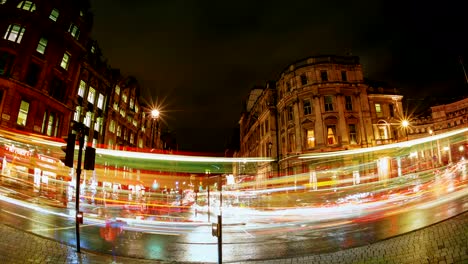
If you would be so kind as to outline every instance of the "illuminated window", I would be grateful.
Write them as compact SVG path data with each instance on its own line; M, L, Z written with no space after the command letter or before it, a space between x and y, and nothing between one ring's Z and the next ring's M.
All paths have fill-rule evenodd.
M132 98L131 97L129 105L130 109L133 109L134 107L134 99Z
M52 132L54 128L55 114L51 113L48 118L46 134L48 136L52 136Z
M350 144L357 144L357 138L356 125L354 124L349 124L349 138Z
M104 108L103 107L104 101L104 95L100 93L99 92L98 101L97 107L100 109Z
M127 95L126 94L122 94L122 99L124 103L127 103Z
M82 108L81 106L76 106L76 108L74 114L73 120L77 122L81 121L80 120L80 119Z
M102 117L98 117L96 120L95 124L94 125L94 130L98 132L101 132L102 121L103 119Z
M39 41L38 45L36 49L36 51L40 53L40 54L44 54L45 52L46 46L47 48L48 40L46 38L42 37Z
M130 144L133 144L134 142L134 135L132 132L130 135Z
M85 118L83 122L85 126L89 128L91 124L92 117L92 113L88 111L86 114Z
M32 12L36 10L36 7L34 3L30 1L21 1L17 6L17 8Z
M115 111L119 111L118 103L116 102L114 102L113 107L113 108Z
M49 19L50 19L55 22L56 22L59 16L59 10L54 8L51 12L50 17L49 15Z
M115 133L115 121L113 120L110 121L109 130L110 132Z
M310 100L303 100L303 105L304 115L310 115L312 113L311 104Z
M96 91L95 90L93 87L90 87L88 92L88 96L87 99L89 103L94 104Z
M336 126L334 125L327 125L327 143L330 145L337 144L336 137Z
M120 94L120 88L117 84L115 88L115 93L118 94Z
M25 29L23 26L15 24L10 24L4 36L4 39L17 43L21 43L21 41L25 31Z
M315 135L314 130L310 129L308 129L306 133L307 133L307 146L310 150L310 148L314 148L315 146Z
M84 97L84 96L86 89L86 82L82 80L81 79L78 91L78 96L83 97Z
M375 107L377 117L381 117L383 116L381 104L377 103L376 102Z
M120 125L118 126L117 127L117 136L120 137L121 135L121 129Z
M95 53L95 49L96 49L95 45L92 45L90 50L92 54L93 53L94 54Z
M325 111L333 111L333 97L329 95L324 97Z
M80 34L80 30L79 29L76 25L72 23L70 26L68 31L71 35L73 37L77 40L78 40Z
M17 120L17 124L23 126L27 125L26 124L28 114L29 110L29 105L31 105L27 102L22 100L20 106L18 115Z
M60 65L63 69L68 70L68 69L70 62L70 55L67 51L66 53L64 53L62 60L60 64Z
M8 0L0 0L0 4L5 4L7 1Z
M138 113L139 112L139 108L138 105L135 105L135 113Z
M352 97L350 96L345 96L345 109L348 111L352 111L353 109L352 101Z
M139 148L143 148L143 140L144 139L140 138L138 140L138 146Z

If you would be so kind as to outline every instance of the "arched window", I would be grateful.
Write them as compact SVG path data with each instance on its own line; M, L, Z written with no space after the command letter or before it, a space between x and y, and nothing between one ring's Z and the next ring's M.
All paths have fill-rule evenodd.
M32 12L36 10L36 6L33 2L29 1L22 1L17 5L17 9L18 8L28 11Z

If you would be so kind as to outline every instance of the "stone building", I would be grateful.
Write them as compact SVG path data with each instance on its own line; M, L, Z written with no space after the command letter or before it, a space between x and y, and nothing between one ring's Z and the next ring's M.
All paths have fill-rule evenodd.
M402 96L395 90L372 86L364 81L362 69L357 56L314 56L295 62L283 70L278 80L269 83L264 87L257 87L251 91L240 119L240 150L236 156L243 157L272 157L277 163L258 164L259 178L272 177L273 173L290 174L308 170L307 164L291 164L289 158L301 154L316 152L333 151L374 146L398 141L405 135L400 126L403 119ZM234 169L241 173L241 165Z
M78 0L66 1L34 0L36 1L2 0L0 4L0 30L2 34L0 41L0 103L1 121L0 126L56 137L61 137L68 133L72 114L75 109L76 94L78 86L81 65L86 54L86 50L92 25L92 18L89 1Z

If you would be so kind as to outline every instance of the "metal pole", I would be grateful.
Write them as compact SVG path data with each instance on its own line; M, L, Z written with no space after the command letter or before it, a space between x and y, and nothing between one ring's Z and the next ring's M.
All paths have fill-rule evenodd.
M218 216L218 233L219 231L218 240L218 263L221 264L222 262L222 218L221 214L219 215Z
M155 130L156 134L155 132L156 136L156 142L155 146L157 150L158 148L159 134L158 129L159 131L159 121L157 117L156 120L156 132Z
M76 237L76 241L77 251L79 254L80 250L80 237L79 226L78 215L79 211L80 189L80 183L81 167L82 153L84 142L82 127L81 126L78 130L79 149L78 156L76 172L76 185L75 206L75 219Z
M208 204L207 202L208 206L208 222L210 222L210 188L208 184L207 189L207 194Z
M222 262L222 180L221 175L218 175L218 189L220 197L219 196L220 203L218 219L217 220L219 233L218 238L218 263L221 264Z

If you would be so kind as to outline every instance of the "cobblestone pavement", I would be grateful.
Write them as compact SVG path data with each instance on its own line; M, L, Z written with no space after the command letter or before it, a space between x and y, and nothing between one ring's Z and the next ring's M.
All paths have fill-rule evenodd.
M353 248L331 253L318 254L285 259L281 259L241 262L234 262L253 264L267 263L269 264L322 263L326 264L333 263L430 263L459 263L468 264L468 211L446 221L412 232L365 246ZM81 249L81 253L77 253L75 248L57 242L15 229L15 228L0 224L0 263L111 263L178 263L169 261L159 261L116 257L100 254Z

